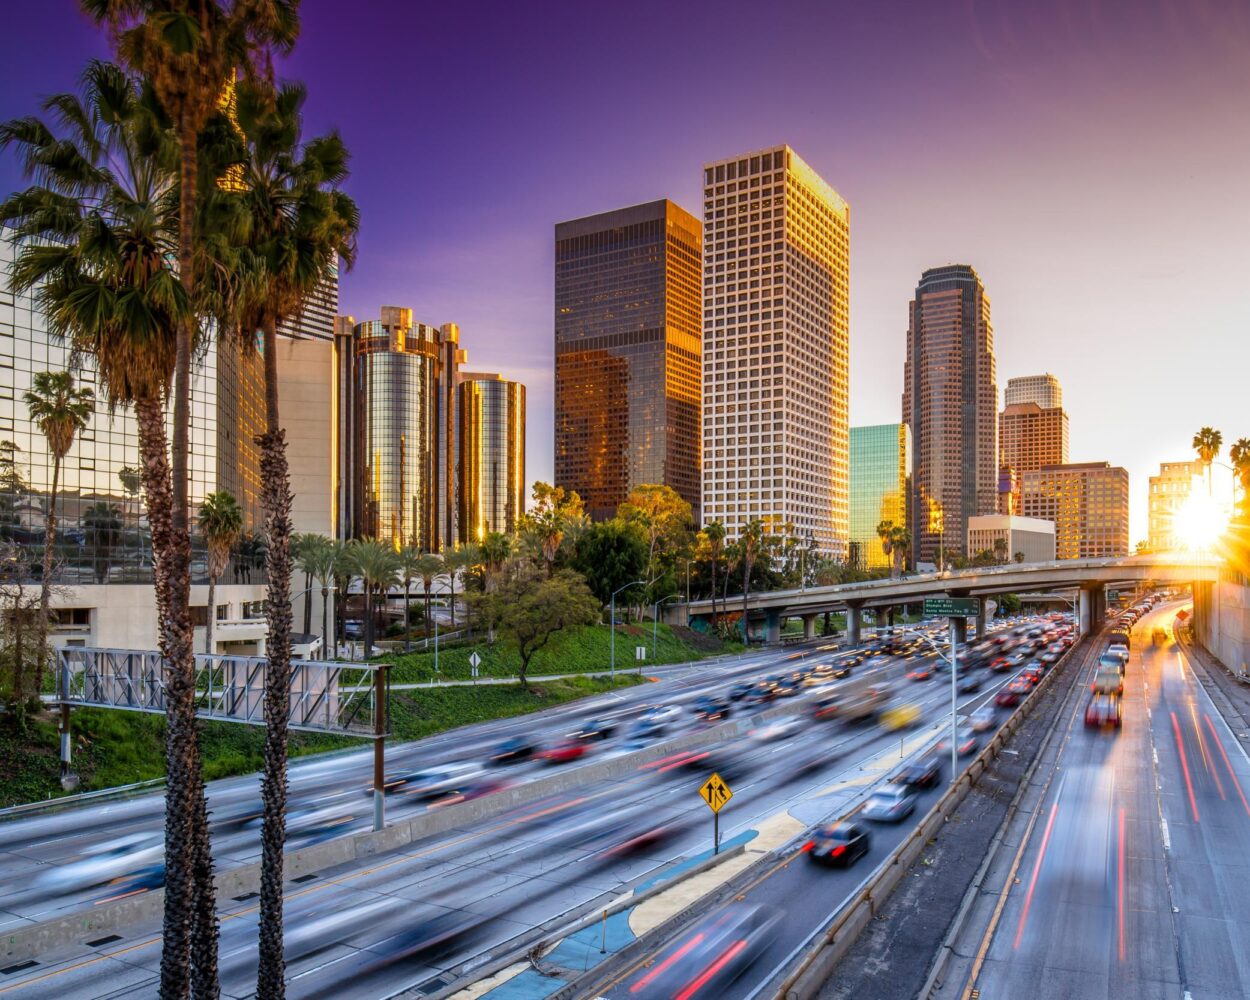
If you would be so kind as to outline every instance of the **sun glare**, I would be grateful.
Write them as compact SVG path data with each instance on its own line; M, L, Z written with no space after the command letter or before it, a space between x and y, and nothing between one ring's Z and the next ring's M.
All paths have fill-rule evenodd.
M1226 529L1228 519L1226 513L1214 499L1204 492L1195 490L1175 514L1175 534L1187 548L1197 550L1212 548Z

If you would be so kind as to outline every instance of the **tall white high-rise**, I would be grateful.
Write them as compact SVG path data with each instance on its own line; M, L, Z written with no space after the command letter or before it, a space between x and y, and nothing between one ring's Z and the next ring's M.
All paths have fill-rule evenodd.
M706 164L704 168L703 347L703 520L721 520L732 539L754 518L769 531L781 532L787 526L828 554L845 559L849 532L849 205L789 147L784 145Z

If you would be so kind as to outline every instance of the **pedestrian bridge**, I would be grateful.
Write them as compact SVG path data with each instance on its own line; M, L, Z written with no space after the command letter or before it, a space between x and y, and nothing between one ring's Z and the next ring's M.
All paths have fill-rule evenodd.
M766 621L770 641L779 635L782 618L802 616L807 634L813 635L816 616L829 611L880 609L942 596L977 597L983 601L989 595L1021 591L1040 592L1080 590L1081 631L1099 626L1105 609L1105 590L1108 586L1141 584L1176 585L1218 581L1223 559L1178 553L1111 558L1062 560L1031 564L1015 564L912 575L900 578L748 594L745 605L751 622ZM669 622L681 624L712 616L714 603L709 599L673 605L667 614ZM745 608L742 594L715 602L720 613L739 613ZM850 641L858 641L858 614L847 615Z

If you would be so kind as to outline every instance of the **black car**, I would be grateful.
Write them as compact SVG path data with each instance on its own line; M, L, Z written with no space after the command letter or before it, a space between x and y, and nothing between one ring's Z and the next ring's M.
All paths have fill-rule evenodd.
M941 778L941 765L937 758L932 757L907 765L896 778L897 782L916 788L929 788L935 786Z
M815 832L808 853L813 862L834 866L849 866L867 853L871 846L871 836L868 830L858 824L847 822L840 822L821 827Z
M979 691L981 687L981 681L974 675L970 674L966 674L957 681L957 690L961 693L974 693Z
M699 698L693 703L692 710L697 717L706 721L715 721L727 718L731 711L731 705L728 700L709 696L704 696Z
M491 755L491 762L496 765L506 765L525 762L531 758L535 751L535 746L525 739L518 737L506 740L495 747Z
M606 740L614 735L617 727L615 723L607 720L591 719L583 723L573 735L574 738L586 740Z
M739 701L745 698L753 692L755 686L750 683L739 683L731 687L728 693L729 699L734 702Z

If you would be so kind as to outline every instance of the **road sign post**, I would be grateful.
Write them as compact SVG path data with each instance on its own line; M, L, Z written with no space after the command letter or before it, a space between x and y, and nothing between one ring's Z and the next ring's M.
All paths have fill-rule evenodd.
M713 812L714 820L713 840L714 844L714 854L719 855L719 812L730 800L733 796L732 789L714 772L700 788L699 792L701 797Z
M477 651L475 651L469 656L469 661L471 668L471 676L475 682L479 675L479 666L481 662L481 658Z

